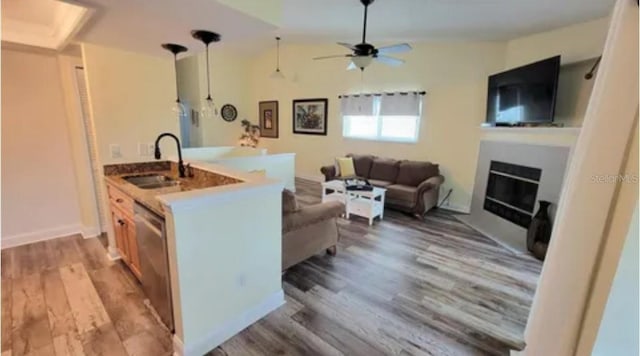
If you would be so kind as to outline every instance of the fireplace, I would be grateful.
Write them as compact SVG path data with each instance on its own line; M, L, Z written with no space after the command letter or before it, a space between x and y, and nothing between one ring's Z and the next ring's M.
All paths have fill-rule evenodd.
M524 228L528 228L530 224L534 211L536 199L542 171L541 169L492 160L490 163L486 190L483 207L487 211Z
M548 201L557 207L571 147L561 146L523 143L493 140L481 140L470 212L468 216L460 215L459 219L508 248L520 253L528 253L526 242L527 230L540 200ZM548 212L553 221L554 212L553 208Z

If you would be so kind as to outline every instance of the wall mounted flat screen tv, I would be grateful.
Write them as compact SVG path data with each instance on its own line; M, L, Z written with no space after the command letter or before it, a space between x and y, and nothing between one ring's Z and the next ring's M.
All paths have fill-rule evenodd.
M490 76L488 86L487 111L486 122L495 125L517 125L525 123L549 123L553 121L556 101L560 64L560 56L556 56Z

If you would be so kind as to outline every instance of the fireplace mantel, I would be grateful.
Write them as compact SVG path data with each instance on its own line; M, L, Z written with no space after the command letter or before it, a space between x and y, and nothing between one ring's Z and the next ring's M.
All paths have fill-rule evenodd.
M482 141L498 141L528 144L555 146L573 147L579 137L581 128L577 127L480 127L480 137Z
M481 131L489 133L501 133L524 134L533 134L556 135L572 135L577 136L580 134L581 128L579 127L489 127L481 126Z

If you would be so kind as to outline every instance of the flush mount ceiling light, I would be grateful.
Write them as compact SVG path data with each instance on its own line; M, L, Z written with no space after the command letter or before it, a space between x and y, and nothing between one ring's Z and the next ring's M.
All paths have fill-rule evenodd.
M208 94L200 110L201 115L205 118L211 118L218 115L218 110L211 96L210 77L209 50L209 44L213 42L218 42L221 40L221 36L217 33L209 31L203 30L193 30L191 33L194 38L201 41L205 44L206 52L206 62L207 84Z
M280 49L280 42L281 38L280 37L276 37L277 45L277 63L276 70L272 73L270 77L273 79L285 79L285 77L281 71L279 67Z
M182 45L170 43L166 43L161 45L163 49L167 50L173 54L174 58L174 67L176 86L176 100L172 108L172 110L176 118L179 120L187 116L186 110L183 104L181 103L179 95L177 73L177 56L179 53L186 52L188 49Z

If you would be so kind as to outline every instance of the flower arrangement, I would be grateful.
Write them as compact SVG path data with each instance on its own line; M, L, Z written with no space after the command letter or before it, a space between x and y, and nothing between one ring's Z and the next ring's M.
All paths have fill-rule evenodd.
M259 125L254 125L248 119L243 119L241 122L244 131L242 133L239 139L238 144L244 147L250 147L254 148L258 145L260 137L260 129Z

